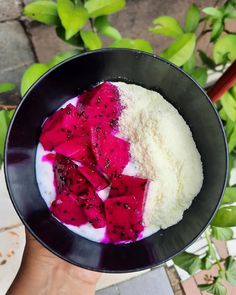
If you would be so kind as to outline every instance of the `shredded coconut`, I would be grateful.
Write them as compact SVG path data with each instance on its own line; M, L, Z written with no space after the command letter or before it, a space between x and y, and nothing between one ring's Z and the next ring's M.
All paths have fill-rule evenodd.
M190 206L193 199L199 192L201 188L203 180L203 175L201 159L190 130L187 124L177 110L158 93L139 86L119 82L114 84L119 88L121 102L125 108L122 112L119 122L120 130L120 136L124 138L130 142L130 150L132 161L133 170L140 176L151 180L148 191L144 214L144 222L147 227L158 229L160 228L166 228L178 222L182 219L184 211Z

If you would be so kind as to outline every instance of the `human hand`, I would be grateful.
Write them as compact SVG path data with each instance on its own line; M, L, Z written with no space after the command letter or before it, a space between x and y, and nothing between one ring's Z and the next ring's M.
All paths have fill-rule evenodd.
M10 295L16 294L27 295L36 292L43 295L48 294L52 295L57 294L64 294L91 295L95 293L96 284L101 275L100 273L87 270L73 265L57 257L49 251L38 242L34 238L30 233L26 231L26 244L20 269L12 285L7 294Z

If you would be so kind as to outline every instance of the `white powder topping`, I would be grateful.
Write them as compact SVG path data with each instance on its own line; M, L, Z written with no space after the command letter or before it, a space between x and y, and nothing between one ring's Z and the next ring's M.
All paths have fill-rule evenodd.
M125 108L122 113L119 121L120 129L120 136L124 138L130 142L130 151L132 160L134 167L134 171L138 171L138 176L151 179L144 212L144 221L146 226L153 229L166 228L178 222L182 219L184 210L188 209L193 199L199 192L201 188L203 180L203 175L201 159L190 130L188 126L178 111L157 92L151 91L139 86L119 82L114 84L118 87L120 94L121 102Z

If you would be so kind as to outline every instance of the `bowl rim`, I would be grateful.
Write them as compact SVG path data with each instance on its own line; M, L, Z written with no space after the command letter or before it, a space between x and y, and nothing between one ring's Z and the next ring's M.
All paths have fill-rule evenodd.
M229 161L227 139L224 130L223 124L219 115L211 100L203 88L187 73L182 69L176 65L161 57L155 54L149 53L139 50L124 48L104 48L100 49L94 50L74 55L61 62L54 66L50 69L34 82L31 86L23 96L14 113L8 128L4 148L4 172L7 188L10 198L15 210L20 218L22 222L25 227L40 244L55 255L63 260L68 262L76 266L86 269L94 271L106 273L123 273L140 271L157 266L159 266L174 258L176 256L180 254L193 244L203 233L209 225L216 213L220 206L221 200L222 200L227 183L227 180ZM138 54L151 57L167 64L174 68L178 71L191 80L202 93L206 100L207 100L217 119L220 127L221 133L223 137L225 153L225 167L224 180L219 198L216 204L215 208L212 212L207 222L193 239L188 243L184 247L165 259L161 260L157 263L153 263L146 266L138 267L132 269L118 270L99 269L95 267L91 267L74 261L56 252L53 248L49 246L42 240L38 237L24 219L18 207L12 192L8 173L7 164L8 144L11 131L15 118L20 110L21 106L27 98L33 88L39 84L41 80L45 79L50 73L66 63L84 56L97 54L106 52L129 52L134 54Z

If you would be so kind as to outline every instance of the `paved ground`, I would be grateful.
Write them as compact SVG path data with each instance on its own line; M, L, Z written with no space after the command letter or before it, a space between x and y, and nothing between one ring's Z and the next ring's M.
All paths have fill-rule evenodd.
M97 291L95 295L133 295L131 294L140 295L146 294L153 295L174 295L173 291L171 287L166 273L164 267L160 267L140 276L104 289Z
M0 104L16 104L19 100L19 86L21 77L26 67L35 61L46 62L50 60L54 54L70 48L57 38L53 27L41 25L35 22L29 22L26 18L21 16L22 9L26 3L32 2L29 0L0 0L0 82L13 82L17 84L17 88L15 92L10 95L1 95L0 100ZM156 51L159 52L167 45L170 40L164 37L157 37L146 30L151 25L151 21L156 17L163 14L174 15L182 24L184 21L184 13L188 5L195 1L189 0L178 0L174 1L170 0L161 1L155 0L127 0L127 5L126 9L112 16L111 21L119 29L123 36L133 38L143 38L149 40L153 45ZM201 7L212 5L212 0L203 0L198 2ZM203 40L203 47L207 47L205 40ZM220 5L224 0L219 0Z

